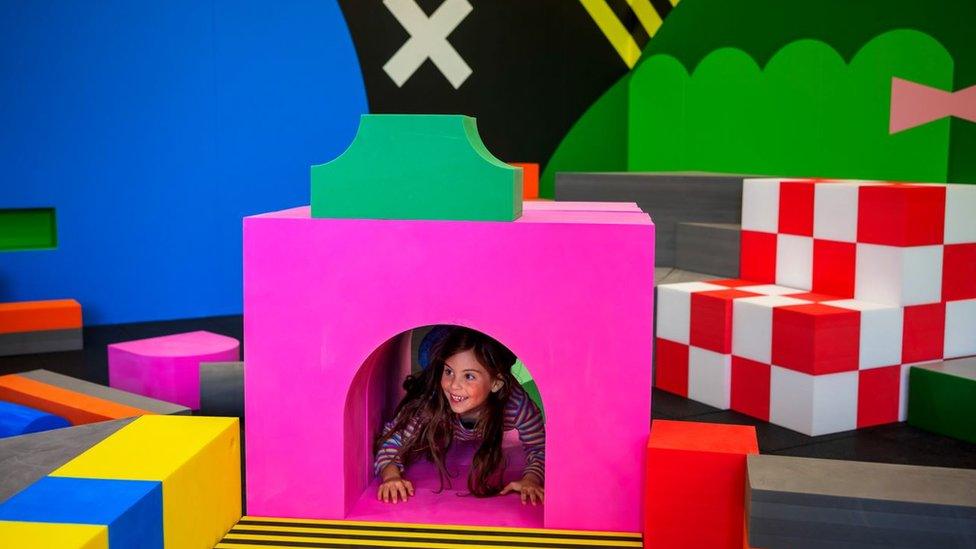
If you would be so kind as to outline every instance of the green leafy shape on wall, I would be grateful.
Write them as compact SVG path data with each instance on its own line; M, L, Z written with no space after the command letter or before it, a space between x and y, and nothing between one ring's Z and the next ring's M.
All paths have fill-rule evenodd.
M953 59L941 44L928 35L915 31L895 30L874 38L859 50L848 65L830 45L814 40L800 40L782 47L763 68L746 52L732 48L717 49L701 60L690 76L681 60L669 55L655 55L643 61L631 76L628 168L633 171L695 170L776 175L883 179L914 181L947 181L950 120L944 119L894 135L888 135L891 76L947 90L953 85Z
M354 141L344 153L330 162L311 167L311 208L313 217L346 218L511 221L521 216L522 194L522 170L500 161L489 152L479 136L474 118L457 115L363 115Z

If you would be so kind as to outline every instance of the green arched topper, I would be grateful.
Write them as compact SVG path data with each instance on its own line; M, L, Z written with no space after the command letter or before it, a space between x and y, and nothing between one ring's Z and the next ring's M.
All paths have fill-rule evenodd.
M474 118L458 115L363 115L357 135L344 153L330 162L312 167L311 217L326 218L398 219L513 221L521 215L522 195L522 169L507 165L493 156L481 141Z

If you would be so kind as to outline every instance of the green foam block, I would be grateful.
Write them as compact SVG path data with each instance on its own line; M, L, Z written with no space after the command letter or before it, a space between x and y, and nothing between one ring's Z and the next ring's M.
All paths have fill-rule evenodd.
M403 219L496 221L512 221L521 216L522 194L522 169L505 164L493 156L481 141L474 118L457 115L363 115L354 141L341 156L325 164L312 166L311 215L317 218Z
M976 361L976 357L910 367L909 380L908 422L913 426L947 436L976 443Z

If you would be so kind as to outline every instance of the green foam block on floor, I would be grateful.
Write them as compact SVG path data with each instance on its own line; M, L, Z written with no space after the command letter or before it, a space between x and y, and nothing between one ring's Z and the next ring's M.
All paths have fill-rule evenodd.
M962 359L951 360L911 367L909 376L908 423L919 428L976 444L976 371L976 356Z
M325 164L312 166L311 215L316 218L405 219L494 221L512 221L521 216L522 194L522 170L500 161L489 152L479 136L474 118L458 115L363 115L357 135L347 150L337 158Z

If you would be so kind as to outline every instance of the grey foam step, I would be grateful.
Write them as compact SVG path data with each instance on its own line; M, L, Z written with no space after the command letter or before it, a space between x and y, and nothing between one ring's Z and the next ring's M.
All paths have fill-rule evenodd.
M655 224L656 237L655 262L656 266L676 266L676 225L682 222L741 223L742 185L743 179L750 176L688 172L670 173L587 173L565 172L556 174L555 187L555 200L560 201L589 201L636 202L641 209L650 215Z
M739 258L741 225L726 223L710 223L684 222L677 225L676 236L676 267L683 270L713 274L719 277L737 278L739 274Z
M191 413L190 409L184 406L113 388L42 369L18 373L17 375L37 381L79 393L163 415L187 415Z
M83 348L82 328L71 328L73 329L31 331L0 334L0 356L30 354L79 350Z
M132 421L134 417L76 426L7 438L0 441L0 502L4 501L29 485L52 472Z
M976 548L976 470L788 457L771 455L749 455L747 459L746 503L750 545L765 549L862 548L896 547L901 548Z
M244 362L201 362L199 370L200 380L200 415L223 416L243 418L244 414Z

